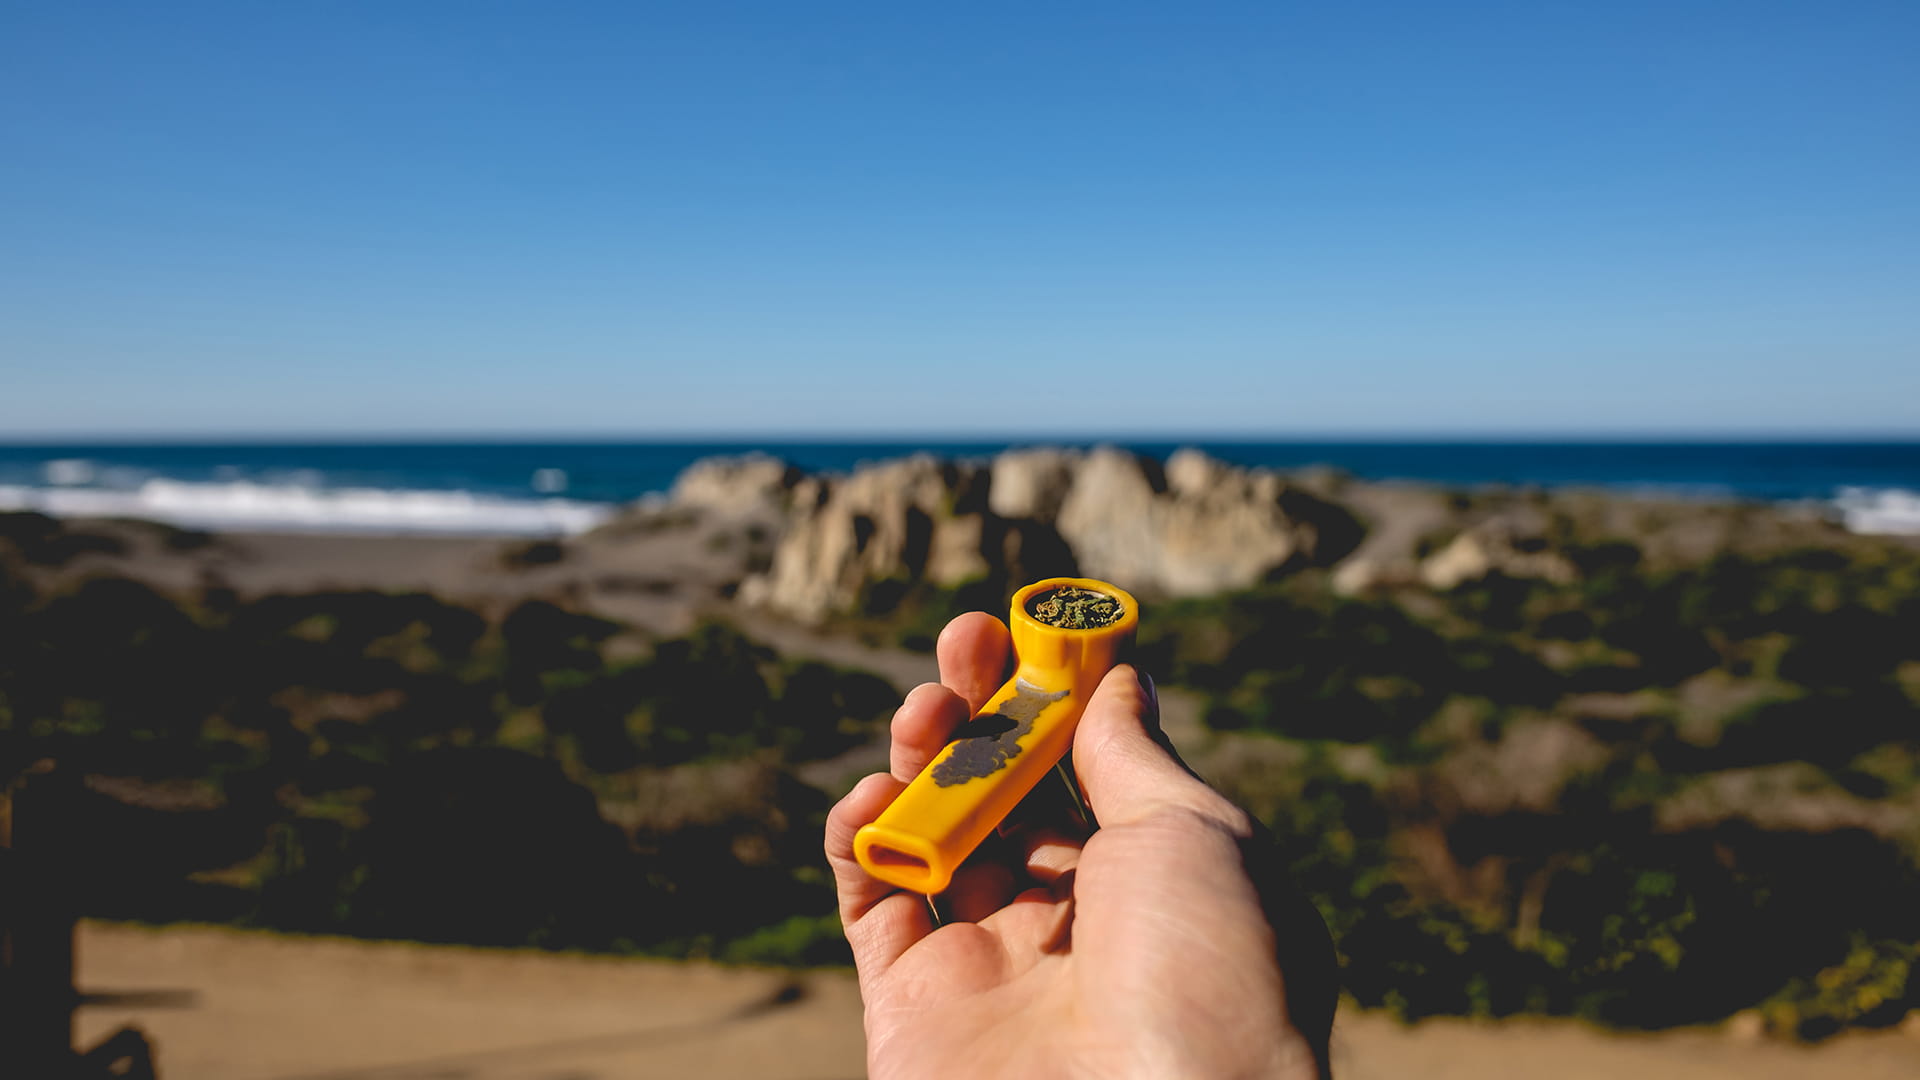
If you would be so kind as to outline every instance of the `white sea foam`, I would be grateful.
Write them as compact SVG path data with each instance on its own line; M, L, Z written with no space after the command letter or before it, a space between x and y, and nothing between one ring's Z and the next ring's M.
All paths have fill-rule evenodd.
M91 461L84 459L58 459L45 462L42 469L46 484L62 486L85 485L93 482L96 476L96 467Z
M153 478L129 489L0 485L0 509L37 511L60 517L126 517L153 520L189 527L244 531L305 533L332 532L521 536L573 535L595 527L616 512L612 505L555 498L517 499L452 491L362 488L323 488L306 484L238 482L201 483Z
M1858 533L1887 534L1920 534L1920 492L1898 488L1845 487L1840 489L1834 501L1848 530Z

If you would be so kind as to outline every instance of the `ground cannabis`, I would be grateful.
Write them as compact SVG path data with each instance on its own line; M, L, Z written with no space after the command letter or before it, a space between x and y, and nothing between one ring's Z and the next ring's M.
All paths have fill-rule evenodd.
M1124 605L1115 597L1099 591L1069 586L1042 593L1029 601L1027 610L1036 620L1053 627L1069 629L1099 629L1118 623L1125 615Z

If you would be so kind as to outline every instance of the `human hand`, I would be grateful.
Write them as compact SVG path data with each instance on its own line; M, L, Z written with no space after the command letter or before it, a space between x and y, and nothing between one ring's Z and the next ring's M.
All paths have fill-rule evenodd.
M1331 947L1317 914L1271 880L1266 846L1249 817L1185 769L1158 735L1157 698L1128 665L1113 668L1090 699L1075 735L1073 760L1081 788L1100 827L1091 834L1066 818L1017 825L996 857L986 846L964 865L941 900L953 918L936 928L925 899L870 877L853 857L853 836L893 800L1003 681L1011 639L998 619L977 612L950 622L937 644L941 683L916 687L892 719L891 772L865 777L830 813L824 837L865 1005L869 1075L877 1080L944 1077L1323 1077L1334 991Z

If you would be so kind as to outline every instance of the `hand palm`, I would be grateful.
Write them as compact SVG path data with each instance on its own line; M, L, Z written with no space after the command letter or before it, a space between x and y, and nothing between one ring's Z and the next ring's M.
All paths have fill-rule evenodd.
M836 807L826 836L866 1002L870 1074L875 1077L1002 1076L1319 1075L1309 1044L1286 1021L1285 996L1272 936L1238 852L1251 826L1244 815L1177 766L1146 734L1140 718L1154 707L1128 668L1117 669L1095 694L1076 739L1077 771L1103 827L1089 838L1072 827L1027 826L1006 859L977 854L944 897L955 919L935 929L923 899L874 881L851 858L851 835L888 803L990 691L1006 662L1005 630L987 616L958 619L941 638L942 685L917 688L894 719L893 773L869 777Z

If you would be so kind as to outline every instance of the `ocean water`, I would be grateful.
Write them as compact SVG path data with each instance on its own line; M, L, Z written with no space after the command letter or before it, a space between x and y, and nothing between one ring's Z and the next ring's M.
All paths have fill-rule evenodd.
M0 509L32 509L57 515L139 517L192 527L285 532L406 532L516 536L570 535L589 529L629 502L667 490L684 467L705 456L770 453L810 470L845 472L860 464L919 452L982 460L1016 443L1001 442L811 442L166 444L0 445ZM1119 443L1161 460L1180 446L1195 446L1235 464L1291 469L1329 466L1365 479L1417 481L1452 486L1513 485L1596 488L1697 497L1822 503L1839 520L1862 532L1920 533L1920 442L1429 442L1217 442L1192 440Z

